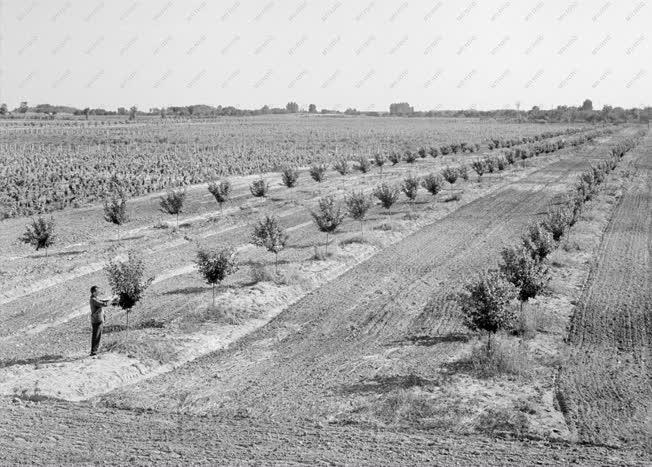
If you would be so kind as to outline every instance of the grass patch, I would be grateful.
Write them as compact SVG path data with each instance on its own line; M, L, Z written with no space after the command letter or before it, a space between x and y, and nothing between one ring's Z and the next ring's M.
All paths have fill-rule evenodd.
M144 361L154 361L163 364L175 361L177 357L176 347L170 341L161 339L140 339L132 337L124 340L118 340L108 343L105 349L107 351L126 355L131 358L135 358Z
M377 242L368 238L366 238L360 235L357 235L352 237L344 239L339 242L339 246L342 247L353 244L359 244L363 245L366 244L379 247L378 242Z
M199 331L202 325L208 322L223 325L238 325L242 324L250 317L250 313L246 311L227 304L217 303L214 305L210 304L193 311L183 316L179 323L179 328L185 332L195 332Z
M523 411L517 409L505 408L489 408L480 415L477 419L474 428L478 432L493 436L512 437L520 438L527 434L530 428L529 420Z
M451 370L458 372L465 372L477 378L488 379L507 375L525 378L532 374L533 366L528 354L528 345L522 340L517 341L496 336L492 342L492 348L488 352L486 344L476 345L468 356L458 361L448 365Z
M461 200L462 198L462 193L459 192L452 194L443 200L445 201L443 202L456 202Z

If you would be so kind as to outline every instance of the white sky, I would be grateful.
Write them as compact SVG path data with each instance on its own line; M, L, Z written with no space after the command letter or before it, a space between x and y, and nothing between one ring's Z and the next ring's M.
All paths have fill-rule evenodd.
M652 105L652 48L650 44L652 7L644 0L580 1L542 0L187 0L3 0L0 9L0 100L14 109L20 101L108 108L136 105L141 108L204 103L257 109L265 104L283 107L290 99L305 107L314 102L319 107L387 110L391 102L407 101L418 110L460 108L514 108L518 100L523 110L537 104L543 109L562 104L580 105L584 98L592 98L595 109L607 104L626 107Z

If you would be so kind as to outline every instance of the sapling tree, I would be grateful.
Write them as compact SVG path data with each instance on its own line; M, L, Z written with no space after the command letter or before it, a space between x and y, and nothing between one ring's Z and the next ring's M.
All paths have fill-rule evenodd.
M296 186L299 178L299 173L297 169L289 167L287 167L282 170L281 176L282 182L287 188L292 188Z
M361 231L361 235L364 236L363 226L366 215L372 205L372 202L369 196L365 195L362 191L356 192L355 191L345 197L345 204L346 204L349 216L355 220L360 222Z
M53 245L55 238L54 232L55 224L54 218L52 217L48 220L44 219L41 215L26 226L26 230L20 238L22 242L33 246L36 250L45 249L47 258L48 255L48 248Z
M105 268L108 281L113 293L118 296L117 305L126 312L126 327L128 333L129 325L129 315L132 309L140 300L143 294L153 280L153 278L145 279L145 266L144 261L140 255L134 250L130 250L126 261L121 261L114 259L109 260Z
M477 159L479 160L472 161L471 166L473 169L478 175L478 180L479 182L482 176L486 171L486 164L484 160Z
M572 223L572 215L571 208L564 206L560 206L553 209L549 210L543 222L543 224L548 231L552 234L554 241L558 242Z
M311 214L316 224L320 231L326 233L325 253L327 254L329 234L334 233L342 222L344 218L344 213L342 213L340 205L335 203L335 200L333 196L326 196L319 200L317 211L312 211Z
M384 154L378 153L377 152L374 156L374 162L376 166L380 168L380 173L382 176L383 171L383 167L387 161L387 159Z
M327 168L325 164L318 164L312 166L309 171L310 175L315 181L320 183L325 180Z
M524 246L512 247L503 249L501 253L502 261L499 267L501 272L507 281L515 286L521 306L521 312L524 303L530 299L535 297L544 291L550 279L547 266L544 262L536 260Z
M556 243L550 231L546 229L540 221L529 225L522 237L522 243L525 248L535 260L540 261L544 260L556 248Z
M269 191L269 185L262 177L252 183L249 188L253 196L258 197L266 197Z
M127 199L123 191L112 196L104 201L104 216L105 220L118 226L118 240L120 240L120 227L128 221L127 204Z
M447 182L451 184L455 183L458 177L459 173L457 169L446 166L442 171L442 175Z
M356 169L360 171L362 173L368 173L371 168L371 164L369 160L364 156L362 155L357 158L356 163Z
M279 219L275 216L271 216L267 215L264 219L260 220L254 227L251 237L254 245L266 248L270 252L275 254L275 271L278 275L278 255L285 247L289 237L280 223Z
M481 274L478 278L466 285L464 291L458 295L458 302L461 308L464 324L472 330L477 331L483 331L488 333L487 346L487 353L491 353L492 336L497 332L512 326L515 316L511 303L516 298L517 290L498 270L491 270Z
M388 159L392 164L392 165L396 165L401 161L401 157L400 154L395 151L393 151L389 154Z
M212 287L212 304L215 305L215 286L225 280L227 276L237 271L238 267L237 254L235 250L229 249L218 249L200 248L197 252L195 263L197 269L202 276Z
M427 175L422 179L422 185L431 195L435 196L442 190L443 180L441 176L431 173Z
M408 163L415 163L417 159L417 155L416 153L411 151L412 150L406 150L404 156L404 160Z
M183 189L177 190L168 190L165 195L160 198L160 205L161 211L171 215L176 215L176 224L177 228L179 227L178 218L179 215L182 211L186 196L187 192Z
M373 189L373 194L380 202L383 207L388 210L390 217L391 215L391 208L393 204L395 204L398 199L400 191L398 187L389 185L385 183L383 183Z
M223 204L229 200L231 192L231 185L228 180L224 180L220 182L211 182L208 187L209 192L210 192L218 203L221 212L223 208Z
M345 157L341 157L333 164L333 168L342 176L346 175L351 172L350 171L350 166L348 161Z
M414 203L416 199L418 194L419 182L419 177L412 175L410 175L404 179L402 184L401 189L408 199L410 203Z

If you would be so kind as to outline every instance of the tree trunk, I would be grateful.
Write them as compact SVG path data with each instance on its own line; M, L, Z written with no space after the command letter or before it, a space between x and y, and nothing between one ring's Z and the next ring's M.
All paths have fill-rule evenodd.
M487 346L487 355L490 355L492 351L492 338L493 334L491 331L488 335Z
M179 223L178 216L179 216L177 212L176 217L176 225L178 231L179 228Z
M361 220L360 222L361 232L361 237L364 238L363 223L365 221Z
M278 274L278 253L275 253L275 272L277 276Z
M129 326L129 314L130 310L128 309L126 309L126 338L128 338Z
M328 250L328 242L329 236L328 232L326 232L326 236L325 251L325 255L327 258Z

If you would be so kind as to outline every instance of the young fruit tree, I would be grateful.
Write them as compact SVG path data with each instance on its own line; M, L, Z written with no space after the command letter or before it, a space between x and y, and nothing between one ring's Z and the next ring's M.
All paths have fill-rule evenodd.
M121 226L128 221L127 206L127 201L125 193L119 193L105 200L103 208L104 208L104 216L105 220L118 226L118 242L120 239L120 226Z
M486 165L485 161L481 160L476 160L471 163L471 166L478 176L478 183L485 172L486 170Z
M325 180L327 168L326 165L322 164L317 164L319 165L312 165L309 171L310 175L315 181L320 183Z
M128 334L129 326L129 315L132 309L140 300L143 294L154 278L144 279L145 267L142 257L135 250L130 250L126 261L122 261L111 259L104 268L107 275L108 281L113 293L118 296L118 300L117 305L126 311L126 328Z
M525 248L530 254L535 261L543 261L556 247L556 243L551 232L545 228L544 224L540 222L529 225L526 231L522 236L522 243Z
M348 160L344 157L340 157L333 165L334 170L336 170L339 174L343 176L348 174L350 172L350 168Z
M572 222L572 213L570 208L565 206L561 206L556 208L549 210L544 221L544 226L552 235L555 242L559 241Z
M335 200L333 196L327 196L319 200L318 211L312 211L311 214L319 230L326 234L325 250L325 254L328 255L328 245L329 235L335 232L344 219L344 213L341 212L341 208L339 204L335 205Z
M391 207L398 199L400 191L397 187L383 183L373 189L373 196L377 198L381 203L384 208L388 210L390 217L391 215Z
M349 216L355 220L360 222L361 231L361 235L364 235L363 227L365 218L368 211L372 205L371 199L361 191L356 193L355 191L345 197L345 204L346 204Z
M235 251L230 249L218 249L200 248L197 252L195 264L199 272L208 284L212 285L212 304L215 305L215 285L220 283L229 275L237 271L238 268L237 255Z
M392 165L396 165L401 161L401 157L400 154L394 151L389 154L388 159L392 164Z
M356 163L356 168L362 173L368 173L371 168L371 164L369 160L364 156L362 155L357 158Z
M32 223L26 226L26 230L20 238L22 242L33 246L36 250L45 249L47 258L48 255L48 248L53 244L55 239L54 232L55 224L53 216L48 220L46 220L40 216L36 219L32 220Z
M443 180L441 176L430 173L423 178L422 182L422 186L434 197L442 190Z
M516 297L517 290L498 270L491 270L481 274L476 280L467 284L464 291L459 294L458 301L462 311L464 324L472 330L477 331L483 331L488 333L487 346L487 354L492 353L492 336L500 330L507 329L512 326L515 316L511 303Z
M381 176L382 176L383 171L383 167L387 161L387 159L384 154L378 153L377 152L374 156L374 162L377 167L379 167Z
M416 162L417 160L417 156L416 152L412 152L411 150L406 150L404 155L404 159L406 162L411 164Z
M514 285L517 291L522 311L524 303L530 299L535 297L544 291L550 279L548 272L548 268L546 264L532 257L531 253L524 247L504 248L501 253L502 261L499 267L501 272L507 281Z
M459 173L457 169L456 168L452 168L447 166L442 171L442 175L447 182L451 184L455 183L458 177Z
M249 187L250 191L254 197L266 197L269 191L269 184L262 178L254 181Z
M281 176L283 185L284 185L288 188L292 188L296 186L298 181L299 176L299 172L295 168L287 167L282 170Z
M275 271L278 276L278 255L285 247L289 237L280 223L279 219L275 216L271 216L267 215L264 219L260 220L254 227L251 237L254 245L266 248L270 252L275 254Z
M417 197L419 185L420 185L418 176L410 175L404 179L402 184L401 189L408 199L410 203L414 203Z
M178 220L179 213L183 212L182 211L186 196L186 191L181 189L177 190L170 190L166 192L166 195L160 198L160 207L162 212L172 215L176 215L176 225L178 230L179 225Z
M220 182L211 182L208 187L209 192L210 192L218 203L220 208L220 213L223 208L223 204L228 201L231 193L231 185L228 180L224 180Z

